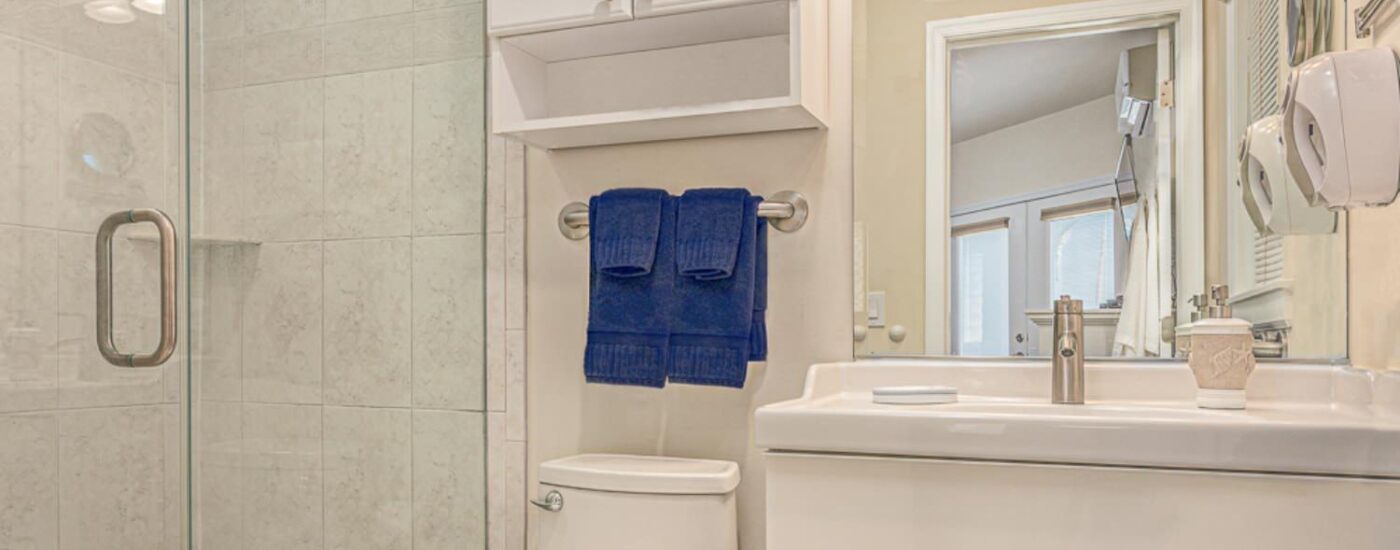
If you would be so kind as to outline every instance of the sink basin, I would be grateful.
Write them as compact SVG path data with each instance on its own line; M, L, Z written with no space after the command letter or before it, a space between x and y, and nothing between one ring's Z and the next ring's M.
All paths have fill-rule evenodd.
M1329 365L1260 365L1250 383L1248 408L1237 412L1196 408L1194 381L1186 365L1178 363L1100 363L1087 366L1087 402L1083 405L1049 404L1049 365L1045 362L871 361L813 366L802 398L760 408L756 414L756 444L775 452L813 452L987 460L1400 478L1400 416L1373 403L1378 375ZM951 385L961 390L959 403L927 405L889 405L872 403L871 389L887 385Z

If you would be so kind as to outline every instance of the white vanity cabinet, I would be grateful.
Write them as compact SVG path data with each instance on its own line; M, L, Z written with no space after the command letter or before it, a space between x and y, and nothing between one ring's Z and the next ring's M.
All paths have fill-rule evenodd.
M498 34L491 38L492 125L495 133L511 136L538 147L551 149L823 127L827 108L828 0L634 0L617 0L627 4L625 9L605 3L593 14L607 23L557 28L558 21L586 21L585 12L561 8L555 13L533 12L532 22L507 14L498 16L517 23L515 28L548 29L520 34ZM562 6L571 0L492 0L496 4Z
M1238 412L1197 408L1194 378L1185 363L1095 362L1085 366L1085 404L1050 404L1051 368L1048 361L890 360L813 366L802 398L763 406L755 413L754 443L764 450L768 549L839 550L866 548L885 550L1107 550L1258 549L1281 550L1393 550L1400 547L1400 524L1393 516L1400 495L1400 374L1366 372L1326 365L1259 364L1248 384L1249 406ZM873 402L873 389L888 386L947 386L959 389L957 403L897 405Z

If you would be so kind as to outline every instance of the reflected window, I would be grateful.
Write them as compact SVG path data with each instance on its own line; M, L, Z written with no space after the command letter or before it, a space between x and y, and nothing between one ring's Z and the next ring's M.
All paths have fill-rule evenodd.
M1008 291L1009 287L1009 229L1004 220L997 224L955 232L953 240L954 280L953 312L954 320L953 352L960 355L1010 355Z
M1087 307L1091 308L1114 299L1116 295L1115 279L1116 269L1114 232L1117 226L1112 208L1059 217L1049 220L1049 264L1051 298L1067 295L1083 301Z

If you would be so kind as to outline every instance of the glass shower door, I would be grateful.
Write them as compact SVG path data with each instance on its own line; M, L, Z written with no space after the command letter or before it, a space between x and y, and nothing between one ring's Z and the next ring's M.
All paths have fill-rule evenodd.
M410 0L368 3L321 0L0 0L0 549L416 549L485 547L484 382L484 76L480 1Z
M0 3L0 549L176 549L184 546L183 350L172 347L171 338L181 332L174 322L174 245L170 234L183 226L181 5L151 1L12 0ZM110 247L99 233L108 219Z

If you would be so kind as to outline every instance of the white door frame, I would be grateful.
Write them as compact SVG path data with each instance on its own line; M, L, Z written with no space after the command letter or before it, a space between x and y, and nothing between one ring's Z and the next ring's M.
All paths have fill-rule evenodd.
M925 353L933 355L947 355L950 341L949 318L950 291L947 270L949 263L951 229L949 224L951 164L950 111L950 51L961 43L979 40L1047 32L1062 32L1167 18L1175 18L1176 72L1174 81L1176 226L1175 253L1176 311L1185 311L1185 297L1204 292L1204 146L1202 0L1105 0L933 21L926 23L927 38L925 240Z

